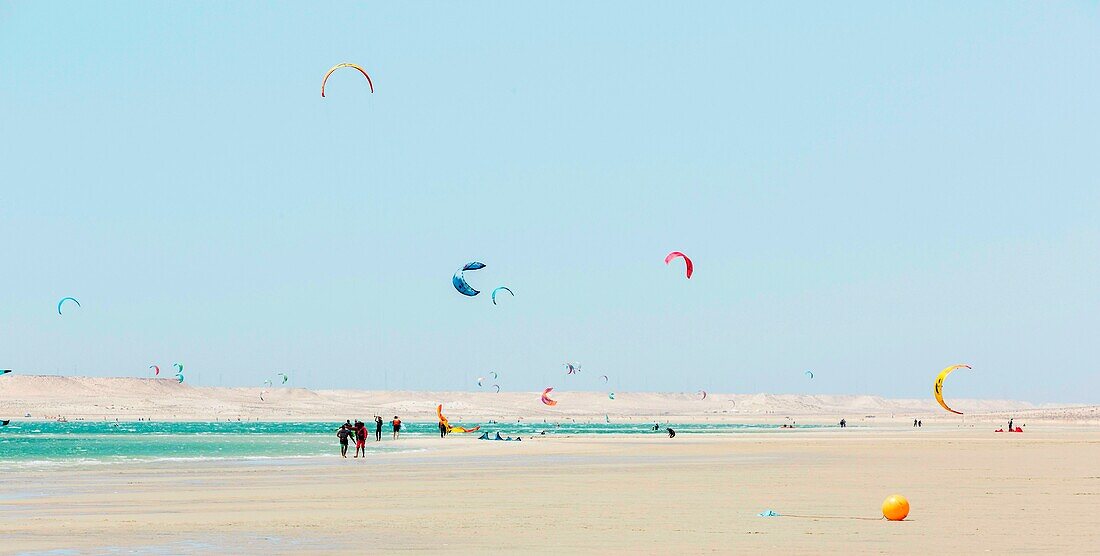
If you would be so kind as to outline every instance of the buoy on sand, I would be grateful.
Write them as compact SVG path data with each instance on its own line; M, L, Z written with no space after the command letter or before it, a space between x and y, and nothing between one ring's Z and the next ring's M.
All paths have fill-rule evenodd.
M910 511L909 503L905 497L900 495L895 494L886 498L882 505L882 513L885 518L892 521L900 521L905 519Z

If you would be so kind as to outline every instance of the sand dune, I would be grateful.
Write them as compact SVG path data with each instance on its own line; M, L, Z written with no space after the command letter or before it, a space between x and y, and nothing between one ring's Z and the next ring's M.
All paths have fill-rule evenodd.
M444 403L449 415L466 419L601 419L606 415L617 420L742 421L781 420L787 417L812 417L829 422L842 418L870 422L893 419L898 421L920 417L940 420L963 419L943 413L932 399L891 399L868 395L712 394L702 401L693 393L618 392L612 401L602 392L554 391L559 404L551 408L540 403L537 392L503 392L498 394L478 392L311 390L300 388L270 388L261 402L259 388L197 387L171 379L38 376L11 374L0 380L0 414L6 418L30 415L34 418L136 419L179 420L246 419L273 420L329 420L371 414L397 414L409 420L433 420L437 403ZM967 413L967 419L1000 420L1009 414L1036 420L1100 422L1100 412L1096 406L1036 405L1019 401L953 399L954 406Z

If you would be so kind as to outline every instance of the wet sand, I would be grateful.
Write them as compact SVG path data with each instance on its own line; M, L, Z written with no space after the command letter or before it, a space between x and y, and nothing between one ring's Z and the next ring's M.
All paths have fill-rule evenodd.
M1100 525L1093 510L1100 499L1100 430L1081 427L1036 428L1020 435L993 434L988 426L968 429L926 427L920 430L885 428L708 435L536 438L518 443L486 442L464 437L406 439L402 443L425 450L372 456L365 461L330 459L133 463L6 472L0 487L0 518L5 526L0 552L137 550L151 553L228 552L240 553L353 552L682 554L711 553L851 554L1100 553ZM907 496L913 506L909 520L895 524L878 519L881 501L893 492ZM785 517L756 517L767 508Z

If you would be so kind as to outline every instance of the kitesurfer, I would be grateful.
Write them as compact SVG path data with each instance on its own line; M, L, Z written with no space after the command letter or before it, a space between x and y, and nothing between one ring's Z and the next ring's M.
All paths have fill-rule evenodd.
M356 444L355 458L358 458L361 450L364 458L365 458L365 439L368 434L365 425L362 421L357 420L354 429Z
M1013 426L1013 418L1010 418L1008 424L1008 431L1010 432L1014 431Z
M447 432L447 427L441 420L438 424L440 435L441 438L446 437L445 436Z
M382 432L383 424L383 419L378 415L376 415L375 418L376 437L376 441L380 441Z
M655 423L653 429L653 431L658 431L659 429L660 428L658 423Z
M351 432L350 421L341 426L336 432L341 448L341 456L345 459L348 446L348 439Z
M846 420L842 418L839 423L839 425L841 428L845 428L846 426Z
M917 424L918 428L922 428L922 420L918 420Z
M669 438L674 438L676 434L674 430L670 428L666 428Z
M918 420L914 418L913 425L914 428L918 426Z
M401 428L401 421L396 414L391 422L393 431L393 439L397 439Z

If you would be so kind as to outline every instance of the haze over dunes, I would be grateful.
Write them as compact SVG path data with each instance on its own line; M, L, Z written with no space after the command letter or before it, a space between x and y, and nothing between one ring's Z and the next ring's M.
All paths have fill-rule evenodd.
M39 376L11 374L0 381L0 415L17 418L29 413L32 418L89 418L209 420L222 419L293 420L342 420L350 416L398 414L409 420L435 420L435 405L443 403L449 413L467 420L506 419L562 420L566 419L661 420L698 421L757 421L797 416L830 424L843 417L854 423L917 418L964 423L963 418L944 413L932 399L892 399L869 395L711 394L703 401L694 393L617 392L614 401L605 392L556 390L552 396L561 403L551 408L540 403L538 392L481 392L314 390L280 387L266 388L265 401L260 401L260 388L195 387L172 379ZM967 413L966 420L1000 420L1007 415L1063 421L1100 422L1100 412L1096 406L1038 405L1020 401L952 399L952 405Z

